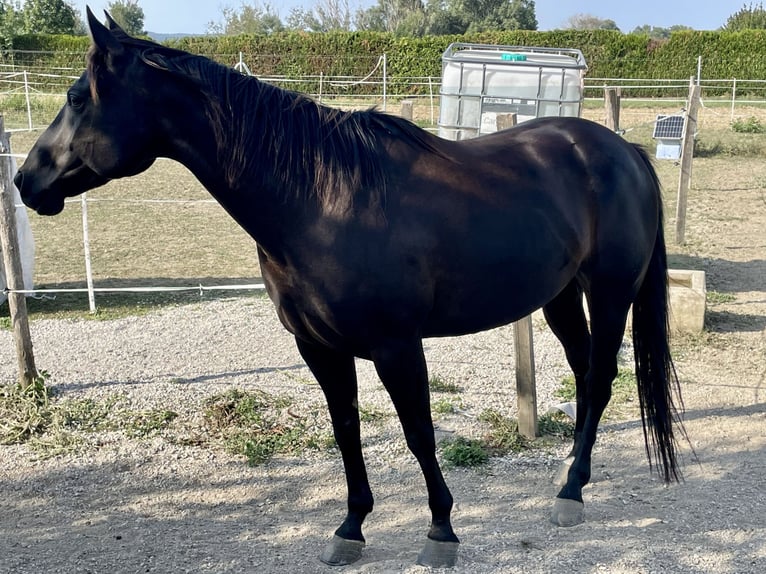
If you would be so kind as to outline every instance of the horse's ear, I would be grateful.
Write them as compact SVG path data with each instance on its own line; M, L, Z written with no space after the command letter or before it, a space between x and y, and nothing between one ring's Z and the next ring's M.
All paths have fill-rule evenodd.
M94 46L102 53L113 57L122 55L125 49L109 29L106 28L93 14L89 7L86 7L86 12L90 33Z
M111 16L107 11L104 11L109 30L113 32L117 32L128 36L128 34L121 27Z

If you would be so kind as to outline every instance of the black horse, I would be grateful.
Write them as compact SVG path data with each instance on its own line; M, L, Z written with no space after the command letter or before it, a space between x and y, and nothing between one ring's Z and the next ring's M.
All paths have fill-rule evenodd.
M437 463L422 338L472 333L512 322L542 307L550 327L562 343L576 379L578 420L564 483L553 505L552 520L562 526L583 521L582 489L591 475L591 456L600 417L609 400L628 312L632 304L636 374L648 456L666 481L678 480L675 395L678 389L668 344L667 269L659 182L645 152L598 124L575 118L536 119L509 130L463 142L445 141L402 119L374 111L343 111L322 106L306 96L276 88L201 57L128 36L107 16L108 28L87 11L93 43L84 73L68 91L66 105L36 143L15 179L26 205L47 216L61 212L66 198L147 169L158 156L184 163L256 242L267 290L285 327L294 335L301 354L325 393L348 481L348 512L321 558L329 564L345 564L359 558L364 542L361 525L374 506L361 449L354 357L372 360L396 408L408 445L420 465L426 481L432 523L419 562L434 566L454 565L459 544L450 521L453 500ZM583 311L583 293L589 305L590 324Z

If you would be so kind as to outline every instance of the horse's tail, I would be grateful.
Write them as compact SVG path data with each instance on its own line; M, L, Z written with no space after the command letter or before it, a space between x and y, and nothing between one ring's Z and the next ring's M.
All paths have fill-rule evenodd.
M679 465L674 427L686 435L673 399L677 399L682 408L680 386L671 357L669 345L669 305L667 260L663 226L663 213L660 183L650 159L644 149L636 146L651 176L653 185L656 190L659 208L659 218L654 248L645 277L633 304L632 319L632 329L637 383L646 449L650 464L656 464L659 473L666 482L679 481L682 477Z

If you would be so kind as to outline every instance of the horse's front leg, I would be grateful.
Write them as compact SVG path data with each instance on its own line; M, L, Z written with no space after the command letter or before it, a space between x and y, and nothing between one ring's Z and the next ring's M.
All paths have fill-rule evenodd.
M459 541L452 528L450 517L453 504L453 498L445 482L436 457L434 433L430 408L427 370L421 341L418 337L405 340L390 341L373 350L372 357L378 373L396 408L409 448L416 458L424 475L428 492L428 501L432 516L426 544L418 558L418 564L433 567L452 567L456 563Z
M362 524L365 518L373 509L373 498L367 476L361 448L359 415L357 397L357 380L353 355L333 351L325 347L311 344L296 338L299 351L319 383L326 397L334 431L335 438L342 455L348 490L348 514L319 558L329 565L343 565L352 563L360 558L365 542L362 532Z

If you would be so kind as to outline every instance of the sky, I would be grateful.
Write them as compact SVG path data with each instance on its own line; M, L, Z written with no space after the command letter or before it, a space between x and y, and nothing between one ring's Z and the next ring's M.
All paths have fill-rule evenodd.
M535 7L539 30L549 30L564 27L570 17L579 14L586 14L615 21L620 30L627 33L639 26L648 25L665 28L675 25L683 25L699 30L714 30L720 28L730 16L749 4L744 0L719 0L708 2L697 0L535 0ZM226 6L236 8L242 4L242 0L138 0L144 12L144 24L147 31L158 33L179 33L202 34L206 32L211 21L222 22L222 9ZM292 7L312 8L316 0L248 0L250 4L269 5L279 12L284 21ZM103 22L103 11L110 0L69 0L84 16L86 3ZM376 0L348 0L350 9L355 12L358 7L366 8L376 3Z

